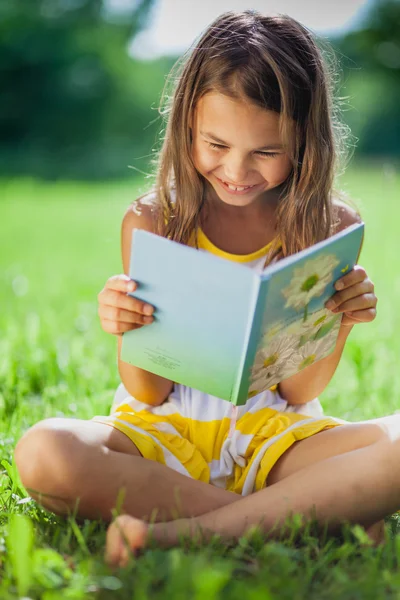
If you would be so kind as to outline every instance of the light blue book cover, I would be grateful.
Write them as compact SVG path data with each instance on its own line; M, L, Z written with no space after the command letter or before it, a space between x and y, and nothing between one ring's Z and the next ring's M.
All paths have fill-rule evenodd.
M267 389L331 353L335 346L342 315L336 315L323 307L327 299L334 294L334 282L352 269L357 262L365 225L361 223L352 226L322 242L267 267L261 274L248 267L172 241L142 230L134 230L129 274L138 284L138 289L131 295L155 306L154 323L123 334L121 360L174 381L240 405L250 397Z

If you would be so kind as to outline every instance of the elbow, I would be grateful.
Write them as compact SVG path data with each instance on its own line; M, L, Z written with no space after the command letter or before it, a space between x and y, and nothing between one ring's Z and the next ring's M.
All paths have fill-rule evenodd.
M130 389L126 388L131 396L140 402L141 402L150 406L160 406L167 399L169 394L160 394L158 390L152 390L137 388L135 385L135 389Z
M287 380L281 382L278 385L278 391L283 400L284 400L290 405L301 405L306 404L311 401L317 398L323 390L323 387L322 389L315 385L307 386L292 385L291 381Z
M168 397L169 393L165 394L162 390L145 388L123 381L124 385L130 396L142 403L152 406L158 406L162 404Z
M136 374L127 373L124 367L120 364L119 372L121 380L129 394L138 401L151 406L160 406L168 397L173 389L174 383L161 377L150 374L140 370Z

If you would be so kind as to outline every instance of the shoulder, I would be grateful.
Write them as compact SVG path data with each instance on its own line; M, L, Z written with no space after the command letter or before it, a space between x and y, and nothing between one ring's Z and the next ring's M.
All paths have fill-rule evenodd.
M158 215L156 194L154 192L150 192L140 197L129 205L124 215L122 223L122 229L131 229L136 228L145 229L149 231L155 231Z
M356 223L362 222L360 215L357 210L336 197L332 199L333 210L334 226L333 232L337 233Z
M136 199L127 209L122 220L121 231L121 248L124 271L126 274L129 266L130 249L132 240L132 229L142 229L153 233L157 231L158 214L159 214L157 201L155 192L150 192Z

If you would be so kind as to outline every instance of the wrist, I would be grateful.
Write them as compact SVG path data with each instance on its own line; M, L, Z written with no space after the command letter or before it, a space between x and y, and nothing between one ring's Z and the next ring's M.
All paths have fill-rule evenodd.
M354 326L354 324L350 324L346 325L342 323L339 330L338 339L339 340L345 341L349 335L351 331Z

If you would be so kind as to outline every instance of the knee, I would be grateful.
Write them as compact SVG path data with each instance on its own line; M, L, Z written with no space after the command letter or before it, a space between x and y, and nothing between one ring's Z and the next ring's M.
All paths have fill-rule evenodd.
M388 442L392 447L398 449L400 442L400 414L394 414L372 420L371 422L379 426L380 430L380 441L384 441Z
M64 424L65 419L59 418L50 418L39 422L25 432L17 444L14 453L14 459L22 482L26 489L44 491L43 487L48 488L53 483L66 481L71 463L71 436Z
M379 441L378 447L380 454L377 456L381 457L383 466L390 468L393 475L397 480L400 475L400 414L394 414L374 420L381 428L381 435Z

